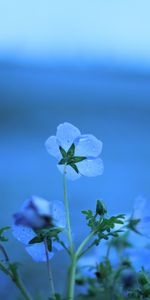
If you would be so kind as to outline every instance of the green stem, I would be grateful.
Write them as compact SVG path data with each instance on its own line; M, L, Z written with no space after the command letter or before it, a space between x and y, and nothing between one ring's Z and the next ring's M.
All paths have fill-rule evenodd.
M76 268L77 262L81 255L82 251L82 250L91 239L94 235L93 231L91 234L86 237L82 243L81 243L76 252L72 257L72 261L69 274L69 278L68 295L67 300L73 300L74 298L74 292L75 282Z
M26 288L25 288L23 283L19 277L18 277L16 281L15 282L16 285L20 291L23 296L25 300L31 300L31 298L27 291L26 292Z
M51 267L50 261L49 258L48 251L47 238L44 239L45 250L47 265L48 272L48 276L50 288L50 293L52 293L52 299L55 300L56 300L55 291L54 283L53 278Z
M32 300L31 296L30 296L25 287L22 281L19 277L19 276L18 272L14 274L14 272L13 274L9 268L9 258L7 253L4 247L0 244L0 249L2 252L5 258L5 259L7 266L7 268L1 261L0 264L0 270L2 271L11 278L11 279L15 284L20 291L23 296L25 300Z
M85 247L88 242L92 239L95 234L95 232L91 232L83 241L78 248L76 252L76 258L78 259L79 258L83 248Z
M67 300L73 300L74 298L75 281L76 270L76 266L77 262L76 255L74 255L73 257L72 255L72 260L69 272L69 282L68 289Z
M109 259L110 252L111 248L112 244L111 246L111 240L108 244L106 255L106 258Z
M73 243L72 239L70 221L69 208L67 195L66 178L66 168L64 171L63 180L64 198L65 207L66 211L67 227L68 240L70 249L71 260L71 264L69 272L69 278L67 296L67 300L73 300L74 298L75 279L76 271L77 260L78 260L82 251L82 250L94 235L95 233L92 232L89 236L88 235L78 248L75 254L74 252Z
M66 212L67 225L67 229L68 239L70 250L72 256L73 254L73 244L71 232L70 219L69 211L69 207L67 195L66 180L66 170L64 170L63 181L64 196L64 200Z

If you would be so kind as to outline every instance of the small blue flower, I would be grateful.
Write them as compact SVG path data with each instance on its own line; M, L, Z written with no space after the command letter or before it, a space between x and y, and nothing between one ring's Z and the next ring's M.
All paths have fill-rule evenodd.
M75 180L79 178L82 175L90 177L101 175L103 172L103 163L99 156L102 150L102 142L94 136L90 134L81 135L79 129L69 123L65 122L65 123L59 125L57 128L56 136L50 136L47 140L45 144L48 152L50 154L56 158L58 162L57 166L61 173L65 171L68 179Z
M63 203L58 201L59 202L50 202L44 199L40 198L36 196L34 196L25 201L18 213L14 214L13 235L21 242L25 245L26 250L32 257L36 261L46 261L46 257L45 250L44 241L39 242L32 244L28 243L37 237L37 231L42 230L60 228L62 232L66 226L66 216ZM53 237L51 238L52 244L52 251L49 251L49 259L53 258L54 253L63 249L63 248ZM59 234L62 235L62 233Z
M138 196L135 200L134 208L133 213L133 219L138 219L140 220L136 226L136 228L140 233L149 238L150 238L150 201L146 200L144 197L140 196Z

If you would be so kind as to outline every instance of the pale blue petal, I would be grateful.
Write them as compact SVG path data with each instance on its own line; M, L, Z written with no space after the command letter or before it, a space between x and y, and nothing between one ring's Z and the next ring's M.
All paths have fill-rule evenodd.
M64 250L63 246L59 243L55 241L54 243L53 241L53 251L55 252Z
M59 201L56 201L52 203L52 211L53 221L54 225L58 227L65 228L66 226L66 215L65 208L63 202Z
M75 154L76 156L95 157L99 156L102 150L102 142L95 137L95 136L88 134L86 135L81 135L81 136L76 144L75 150Z
M58 143L56 137L57 136L52 136L50 137L49 137L45 143L46 148L49 154L55 157L59 160L60 160L62 156L60 152Z
M32 199L32 197L31 197L27 199L22 203L21 207L20 212L22 212L31 205Z
M36 235L32 229L31 228L20 225L16 226L18 225L13 225L12 228L12 232L15 238L24 244L28 245L29 241L33 239Z
M64 243L67 248L69 248L68 239L67 231L63 232L65 231L59 233L59 239ZM73 239L73 235L71 231L72 237Z
M140 222L138 223L136 227L137 229L140 233L148 238L150 238L150 217L148 216L141 218Z
M79 173L75 172L73 168L71 166L67 165L66 168L66 178L73 181L79 178L80 178L81 175ZM66 166L62 165L57 165L58 168L63 175L64 173L64 167Z
M141 196L140 196L136 198L134 205L134 218L138 218L149 217L150 215L150 201Z
M60 124L57 128L57 132L56 136L59 142L61 147L65 149L67 151L74 142L76 138L78 138L81 134L78 128L69 123L65 122L66 123Z
M140 196L139 196L135 199L134 204L134 211L133 218L136 219L141 219L146 212L150 214L150 210L149 213L146 208L147 204L147 201L144 197Z
M97 176L102 174L104 169L102 160L99 158L95 158L97 159L87 159L80 162L76 164L79 171L81 175L88 176L88 177L92 177Z
M36 209L38 214L42 216L51 216L51 213L50 202L42 198L36 196L32 196L32 202Z
M143 197L141 196L140 196L136 198L134 205L133 219L140 219L140 221L136 226L137 230L141 233L149 238L150 238L150 229L149 231L150 225L150 202Z
M26 250L28 253L33 259L34 260L37 262L44 262L46 261L46 257L45 248L44 242L40 243L34 244L33 245L29 246L26 247ZM48 252L49 258L50 259L54 256L54 252Z

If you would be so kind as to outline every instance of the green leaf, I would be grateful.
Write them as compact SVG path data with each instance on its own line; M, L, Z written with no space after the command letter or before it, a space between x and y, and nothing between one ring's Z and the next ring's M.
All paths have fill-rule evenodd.
M86 157L82 156L74 156L73 158L73 162L76 163L80 162L86 159Z
M61 232L62 232L62 228L55 228L57 229L52 229L47 232L46 236L50 238L55 237Z
M52 240L51 239L47 239L47 245L49 252L52 252Z
M11 228L9 227L11 226L6 226L0 229L0 235L5 231Z
M37 236L35 237L29 241L29 245L30 244L40 243L43 242L44 238L41 236Z
M99 200L97 200L96 209L96 214L102 216L100 215L104 216L107 212L107 211L103 202Z
M61 153L63 158L66 158L67 157L67 153L60 145L59 149Z
M74 172L79 173L77 166L73 163L72 163L70 164L69 165L76 171Z
M59 162L58 164L61 165L63 165L67 163L67 159L66 158L62 158Z
M9 263L9 269L13 275L13 276L16 280L18 277L18 269L19 263Z
M93 214L91 210L86 210L88 211L85 210L80 211L83 212L81 213L86 215L86 219L90 219L93 215Z
M0 241L3 241L4 242L9 240L3 236L4 231L5 231L11 228L9 227L11 226L6 226L0 229Z
M0 262L0 270L7 275L9 275L9 272L7 268Z
M137 230L136 226L140 221L140 219L130 219L128 224L127 227L128 228L133 231L139 234L142 234Z
M75 147L74 142L69 149L67 153L67 157L73 157L75 152Z

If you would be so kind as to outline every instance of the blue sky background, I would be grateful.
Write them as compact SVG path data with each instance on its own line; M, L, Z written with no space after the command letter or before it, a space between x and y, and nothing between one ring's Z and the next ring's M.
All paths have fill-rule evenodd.
M105 1L100 0L90 1L65 1L51 1L47 0L39 1L32 0L22 1L17 0L11 1L0 1L0 54L7 57L12 57L17 60L21 59L34 60L44 60L56 58L64 58L68 60L75 58L79 58L83 60L90 59L94 60L98 59L102 60L106 59L117 63L143 66L148 69L150 65L150 20L149 18L150 4L149 0L139 1L141 0L131 0L122 1L118 0L112 1L111 0Z

